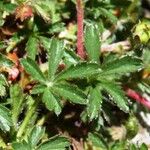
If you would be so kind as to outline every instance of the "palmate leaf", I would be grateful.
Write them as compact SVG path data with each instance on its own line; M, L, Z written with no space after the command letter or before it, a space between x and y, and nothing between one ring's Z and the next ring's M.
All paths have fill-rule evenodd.
M56 85L53 87L54 92L58 94L60 96L71 101L71 102L79 104L85 104L87 103L86 96L83 92L76 87L72 86L68 84L62 84L60 83Z
M88 57L90 61L97 62L99 63L100 51L100 44L99 31L97 27L93 25L87 25L85 28L85 36L84 34L85 38L85 47L88 54Z
M102 81L100 84L100 85L104 90L108 92L108 94L110 94L113 98L113 100L119 108L125 112L128 112L129 110L129 108L127 104L128 101L120 86L119 85L115 85L117 84L110 81Z
M39 42L37 38L32 35L29 37L29 39L26 45L26 48L28 56L29 57L34 60L35 60L36 55L38 48L38 42Z
M39 146L37 149L38 150L66 150L66 148L70 146L70 143L68 139L64 137L58 136L53 138L52 138L47 141Z
M9 109L8 109L2 105L0 105L0 129L3 131L10 131L10 127L14 124L12 124L11 115Z
M125 57L119 59L119 60L117 59L113 61L103 65L102 70L103 70L99 75L99 77L103 77L112 76L115 78L117 78L121 75L125 75L123 74L132 72L137 71L137 70L142 68L142 63L140 59L134 58L127 56Z
M28 73L32 76L32 78L42 83L45 83L46 79L45 76L44 76L36 62L34 61L30 58L24 59L25 58L21 59L21 64L22 64L24 68L27 72Z
M48 72L50 80L51 79L53 79L56 72L59 64L62 58L64 50L64 43L61 41L56 40L58 39L52 39L50 48L48 52L48 55L49 59L48 57L49 67L49 72Z
M84 78L91 77L91 76L101 72L100 66L98 64L94 63L87 63L83 62L85 63L79 63L75 65L73 65L59 74L55 79L56 80L70 79L77 78Z
M87 106L87 112L90 119L90 120L94 120L93 119L98 117L99 112L101 108L102 102L102 97L101 93L100 88L96 86L95 88L91 88L89 94L89 99L88 97L89 101L89 102Z
M57 97L53 95L53 94L47 87L44 91L42 99L45 104L45 106L51 111L53 111L57 114L55 115L59 115L61 112L61 105Z

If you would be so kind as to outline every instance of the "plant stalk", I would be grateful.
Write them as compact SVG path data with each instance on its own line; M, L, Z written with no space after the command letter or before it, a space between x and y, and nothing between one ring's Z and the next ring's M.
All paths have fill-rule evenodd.
M77 54L83 59L85 58L85 54L83 42L83 24L84 26L83 22L84 16L84 11L83 4L82 0L78 0L76 1L77 3L76 7L77 13Z
M132 89L128 88L126 89L125 89L127 96L131 98L139 103L140 103L146 107L150 109L150 101L143 97L138 93Z

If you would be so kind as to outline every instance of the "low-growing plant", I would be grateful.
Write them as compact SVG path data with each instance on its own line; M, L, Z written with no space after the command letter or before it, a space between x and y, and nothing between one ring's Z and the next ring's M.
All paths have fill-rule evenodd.
M139 127L139 123L137 117L139 105L131 101L131 98L150 108L150 103L139 94L144 93L148 96L150 92L149 87L149 42L150 37L149 28L150 30L149 21L138 22L139 15L137 10L141 7L139 2L124 1L124 5L118 1L85 0L63 0L47 0L45 1L16 0L12 1L0 1L1 22L0 23L2 35L0 45L0 112L0 147L3 149L26 150L55 150L76 149L80 150L84 149L121 150L127 149L134 150L147 150L146 144L136 145L129 141L137 134ZM113 124L122 125L125 130L124 136L117 140L113 139L109 130ZM77 26L74 22L75 8L77 11ZM126 40L118 44L114 42L124 40ZM126 32L129 28L133 33ZM126 52L126 47L131 50ZM132 16L126 15L126 11ZM14 22L12 27L10 20ZM138 88L137 92L133 90ZM124 39L129 37L130 40ZM119 28L116 24L120 24ZM136 11L136 16L133 12ZM108 32L108 35L103 34ZM124 18L125 22L122 22Z

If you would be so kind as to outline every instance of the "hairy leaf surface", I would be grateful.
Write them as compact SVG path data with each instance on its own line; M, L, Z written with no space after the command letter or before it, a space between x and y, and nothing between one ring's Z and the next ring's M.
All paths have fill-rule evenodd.
M55 85L53 88L54 91L59 95L64 98L69 100L74 103L81 104L85 104L87 103L86 99L86 95L80 90L76 87L72 86L68 84L58 84L59 85Z
M36 54L37 54L38 46L38 39L36 37L32 36L30 36L28 41L26 45L26 49L28 54L28 58L29 57L34 60L35 60Z
M113 98L113 100L117 105L120 109L126 112L130 111L129 110L129 108L127 104L128 101L120 86L119 86L112 82L102 81L100 85L104 90L108 92L108 94L110 94Z
M3 131L10 131L10 127L14 124L12 124L11 115L9 109L8 109L2 105L0 105L0 129Z
M96 74L100 72L101 72L101 70L98 64L92 63L80 63L76 65L73 65L59 74L56 78L56 80L68 79L77 78L84 78L91 77L91 76Z
M26 58L28 59L21 59L21 62L23 66L27 72L28 73L32 76L32 78L40 82L45 83L46 79L40 69L37 63L30 58Z
M49 51L48 55L49 59L48 57L49 65L49 78L52 79L53 79L56 72L59 64L62 58L64 50L64 43L61 41L59 41L55 39L54 38L51 42L50 50Z
M99 64L100 50L100 44L99 31L97 27L93 25L87 25L85 29L85 42L86 52L87 50L89 60L93 61L94 62L98 62Z
M57 137L59 136L56 137L49 139L50 140L46 142L39 146L38 150L66 150L66 148L70 146L70 143L68 139L64 137Z
M114 78L119 77L116 75L125 75L123 74L132 72L137 71L137 70L142 68L141 61L141 60L127 56L125 57L124 57L118 60L119 59L117 59L113 61L108 63L102 67L103 71L104 72L101 72L99 76L105 77L106 76L114 76Z
M90 119L91 120L95 118L97 118L101 108L102 101L102 97L101 92L99 87L94 87L96 88L91 88L89 94L89 99L88 97L89 101L87 108L88 115Z
M61 105L59 101L47 87L44 91L42 99L45 104L45 105L50 111L54 111L58 116L61 112Z
M33 148L37 145L40 140L44 135L45 131L45 128L44 128L40 126L35 126L37 127L34 127L30 135L28 140L30 144Z

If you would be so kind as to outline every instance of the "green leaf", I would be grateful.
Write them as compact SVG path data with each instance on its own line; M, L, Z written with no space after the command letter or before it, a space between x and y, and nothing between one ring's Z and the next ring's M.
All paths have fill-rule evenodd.
M89 102L87 106L87 112L90 119L90 120L94 120L92 119L97 118L99 113L101 109L102 101L102 96L100 90L100 88L98 87L94 87L96 88L91 88L89 94L89 99L88 97L89 101Z
M53 41L51 39L43 36L39 36L40 43L41 43L46 50L49 50L51 45L51 41Z
M100 9L99 7L99 11L101 11L101 15L107 18L107 20L108 18L110 22L115 24L117 21L117 17L114 16L111 11L110 11L106 9L101 7Z
M150 94L150 85L144 82L140 83L138 83L138 87L143 93L147 93Z
M137 71L137 70L142 68L142 64L141 60L127 56L126 57L120 58L108 63L102 67L103 72L101 72L99 76L100 76L104 77L113 75L115 77L119 77L116 75L125 75L123 74L132 72Z
M8 84L6 79L4 75L0 74L0 96L5 96L6 94L6 87Z
M38 4L35 4L33 5L38 15L39 15L47 22L51 21L50 20L50 14L49 16L48 12L47 12L42 8L43 7Z
M28 56L29 57L34 60L35 60L36 55L38 48L38 39L32 35L31 35L28 40L27 45L26 43L26 48Z
M131 113L129 117L125 122L126 134L126 138L129 140L134 138L137 134L139 130L139 124L137 118L132 114Z
M0 84L4 85L8 85L6 77L2 74L0 74Z
M12 115L12 119L15 126L16 128L17 124L19 115L20 114L22 110L22 106L24 98L23 92L21 88L18 84L15 85L10 87L10 95L11 103Z
M27 72L28 73L32 76L32 78L42 83L45 83L46 79L40 69L37 63L30 58L26 58L28 59L21 59L21 64L22 64L24 68Z
M73 78L71 79L76 78L84 78L91 77L91 76L101 72L101 70L98 64L94 63L79 63L75 65L73 65L67 69L61 72L56 78L56 80L68 79Z
M0 96L5 96L6 94L6 90L5 86L0 83Z
M11 115L9 109L8 109L2 105L0 105L0 129L3 131L10 131L10 128L12 125Z
M67 68L74 64L76 64L81 60L80 57L79 58L73 50L65 50L64 53L64 57L63 61L65 64Z
M35 86L34 86L31 92L31 94L38 94L43 93L46 87L47 86L39 84Z
M107 150L107 144L104 140L104 138L99 135L95 133L89 133L88 136L89 140L93 143L94 146L102 148L103 150Z
M54 97L54 93L53 95L50 90L49 90L47 87L44 91L42 99L45 104L45 106L51 111L53 111L57 114L55 115L59 115L61 112L61 105L57 97L55 95Z
M56 72L59 64L62 58L64 50L64 43L61 41L55 40L57 39L52 39L50 49L48 54L49 58L48 57L49 65L49 78L52 79L53 79Z
M20 143L18 142L16 142L12 143L12 146L13 150L31 150L31 148L29 144L27 143L25 142L27 141L24 141Z
M148 150L148 148L146 144L144 143L140 146L140 150Z
M28 141L29 141L32 148L34 148L38 143L44 135L45 131L45 128L44 128L40 126L35 126L37 127L34 127L28 139Z
M20 34L18 33L17 33L13 34L13 35L9 40L8 44L6 45L8 45L6 49L7 54L8 53L14 49L22 40L24 40L25 37L24 36L20 36Z
M1 67L5 67L8 68L6 67L11 67L15 64L5 56L1 54L0 55L0 69Z
M87 25L85 28L85 36L84 34L85 38L85 47L88 54L89 61L90 59L91 61L99 63L100 51L100 44L99 31L97 27L93 25Z
M59 136L52 138L48 140L48 141L44 143L39 146L38 150L66 150L66 148L70 146L70 143L68 139L64 137L57 137Z
M54 92L61 96L62 97L69 100L74 103L81 104L85 104L87 103L86 96L83 92L76 87L72 86L68 84L60 84L60 83L56 85L53 87Z
M113 98L113 100L117 105L120 109L126 112L130 111L129 110L129 108L127 104L128 101L120 86L115 84L115 83L107 81L102 81L100 84L101 87L110 94Z
M132 143L129 147L129 150L137 150L136 146L133 144Z
M125 150L126 148L126 142L124 141L115 141L115 143L111 146L111 150Z

